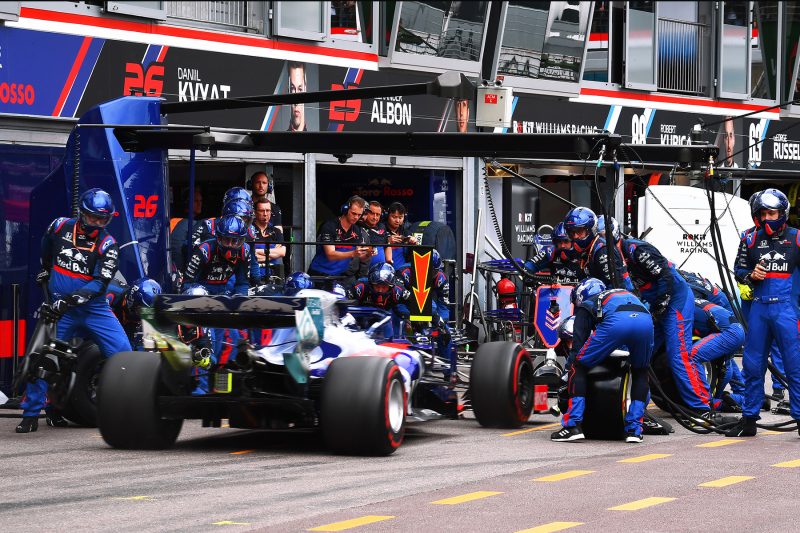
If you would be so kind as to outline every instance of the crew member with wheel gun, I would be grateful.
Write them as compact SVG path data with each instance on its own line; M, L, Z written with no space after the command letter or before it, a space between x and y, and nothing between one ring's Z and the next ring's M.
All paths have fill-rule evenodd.
M57 338L67 340L78 336L94 340L104 357L108 358L119 352L132 351L127 335L111 310L105 296L106 288L117 272L119 250L115 240L105 229L113 217L115 210L111 196L101 189L95 188L84 192L80 199L80 215L78 219L58 218L52 222L42 241L42 269L36 278L39 283L47 283L52 303L42 307L43 319L57 320ZM23 419L16 428L16 433L29 433L38 430L38 415L45 408L47 424L54 427L64 427L68 423L60 415L46 406L47 382L38 378L27 383L23 403Z
M568 411L562 416L562 429L552 434L551 439L558 442L581 440L585 438L581 426L585 409L588 370L604 361L615 350L624 346L628 347L631 370L631 400L625 420L626 442L637 443L642 441L642 421L649 391L647 372L653 348L653 327L651 315L641 301L631 293L622 289L606 290L606 285L597 278L586 278L573 290L573 302L575 306L575 317L573 327L573 341L570 351L571 364L568 384L570 395Z

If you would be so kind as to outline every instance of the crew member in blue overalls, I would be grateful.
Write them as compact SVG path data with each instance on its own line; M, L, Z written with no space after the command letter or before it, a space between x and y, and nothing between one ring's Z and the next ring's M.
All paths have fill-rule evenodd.
M796 420L800 420L800 335L800 311L798 307L797 290L800 256L800 231L786 226L789 201L782 192L776 189L766 189L755 198L751 206L751 213L761 225L755 232L750 233L741 241L735 265L736 279L752 283L754 296L749 316L749 330L744 349L743 362L746 391L742 418L736 426L727 432L727 436L754 436L764 393L764 380L767 360L773 339L777 341L783 359L789 391L790 415Z
M752 302L752 284L749 280L739 284L740 293L741 299L741 307L743 319L747 322ZM777 370L785 376L785 370L782 357L777 343L774 338L770 350L770 359ZM777 400L783 400L785 397L785 390L783 385L774 374L771 374L772 380L773 398ZM754 226L742 232L741 237L744 240L748 234L753 233L761 227L761 223L757 215L752 217ZM752 212L752 205L762 191L759 191L750 196L749 203ZM800 294L796 293L800 290L800 283L794 289L798 299L800 299ZM769 408L769 399L765 398L764 405L767 411Z
M401 318L408 316L408 311L404 304L408 297L408 291L396 283L396 272L392 265L385 263L379 263L370 267L368 276L357 281L353 286L350 292L353 299L360 304L371 306L388 311L392 313L392 320L383 327L383 337L388 339L393 337L395 333L399 333L399 322Z
M642 441L642 422L649 392L647 371L653 350L653 324L650 314L642 302L633 294L623 289L606 290L605 283L595 278L586 278L573 290L573 302L575 306L575 317L573 325L573 342L570 352L569 389L570 395L568 411L562 416L562 429L552 434L551 439L555 441L571 441L585 439L581 426L584 414L587 388L587 374L589 369L601 363L615 350L624 346L628 348L631 371L631 399L625 420L626 442L637 443Z
M255 241L259 235L258 229L253 226L255 212L250 198L242 188L233 188L226 193L227 200L223 206L221 217L206 219L199 224L191 239L195 246L210 239L215 236L217 227L223 217L236 216L244 220L248 232L247 237L248 241ZM249 260L249 279L252 286L260 286L262 278L261 274L262 270L259 265L254 246L250 246L251 256ZM263 270L266 279L270 274L269 264ZM238 194L228 194L235 190L240 190ZM240 196L244 193L244 198ZM230 291L233 286L229 286Z
M202 286L211 295L237 294L248 295L248 272L251 254L250 247L245 241L249 234L247 225L240 217L230 215L222 218L216 226L215 236L195 247L187 265L184 287L184 291L192 289L197 285ZM236 345L240 335L237 330L228 328L211 328L210 333L212 353L210 357L210 365L223 364L235 358ZM195 394L204 394L208 392L208 374L200 373ZM230 279L234 280L233 292L229 290L228 286Z
M691 358L692 342L692 330L694 315L694 295L686 282L672 263L665 258L653 245L641 240L629 238L623 239L622 246L623 255L632 281L639 291L643 300L648 303L651 313L655 319L656 333L656 346L664 342L672 373L679 393L685 404L702 415L710 412L711 396L705 374L698 362ZM715 401L715 407L719 407L719 401Z
M701 275L700 274L679 270L679 272L686 281L693 293L696 299L703 299L721 307L731 314L735 317L735 312L726 294L720 287ZM739 367L734 358L730 358L725 368L726 372L724 382L730 384L733 396L743 398L744 394L744 378ZM694 317L697 318L697 312Z
M110 282L106 291L106 298L112 310L127 334L130 343L134 350L143 350L141 320L139 316L139 310L143 307L152 307L156 296L162 292L161 286L156 281L149 278L144 277L135 281L129 286L116 280Z
M42 270L36 279L41 282L47 280L52 304L42 310L58 320L57 337L62 340L69 340L78 336L94 340L104 357L110 357L119 352L132 351L123 328L112 312L105 298L105 290L117 271L119 250L115 240L105 229L114 216L115 210L111 196L101 189L95 188L84 192L80 199L80 215L78 219L58 218L52 222L42 240ZM28 383L22 405L24 418L16 428L17 433L28 433L38 430L38 417L46 402L47 383L42 378ZM48 425L63 427L68 423L59 415L46 408Z
M559 280L572 281L580 281L586 277L578 262L579 254L574 248L565 228L564 222L560 222L555 227L552 233L553 247L545 246L532 258L526 261L524 265L526 269L532 272L539 272L545 270L549 270L551 274Z
M728 393L723 391L732 378L734 373L731 367L733 354L743 346L745 339L745 331L734 314L722 307L706 300L695 299L693 326L694 334L702 338L693 345L690 356L692 360L700 364L720 359L724 362L722 367L724 372L719 384L717 398L727 398ZM738 411L745 397L735 391L730 396L733 406L727 401L726 405Z
M608 286L614 286L614 280L610 268L606 240L597 233L597 218L593 210L583 207L577 207L570 210L564 218L564 227L572 243L573 249L577 252L580 266L586 276L594 277L601 280ZM618 250L614 250L615 264L617 275L627 291L632 291L633 287L623 260Z

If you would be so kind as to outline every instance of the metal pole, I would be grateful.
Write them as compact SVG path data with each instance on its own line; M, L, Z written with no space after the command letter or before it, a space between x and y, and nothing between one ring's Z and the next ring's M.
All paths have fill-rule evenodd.
M18 350L19 344L20 308L20 284L12 284L12 304L13 332L12 337L13 341L12 354L12 375L16 376L19 361L18 360L19 354Z
M477 299L477 295L475 291L477 267L479 260L480 241L482 224L482 208L479 207L477 215L475 243L473 257L473 262L471 276L469 295L469 309L468 322L472 322L474 311L474 299Z
M602 205L604 207L606 248L610 277L613 284L614 288L621 288L621 280L617 268L616 245L616 239L613 233L610 218L615 212L615 202L617 182L617 171L616 164L607 170L606 179L606 198ZM600 190L598 194L602 194ZM616 157L614 154L614 161Z
M188 201L189 205L188 214L188 222L186 242L186 260L187 262L193 250L192 235L193 237L194 217L193 209L195 189L195 147L193 144L190 149L189 185L189 196Z

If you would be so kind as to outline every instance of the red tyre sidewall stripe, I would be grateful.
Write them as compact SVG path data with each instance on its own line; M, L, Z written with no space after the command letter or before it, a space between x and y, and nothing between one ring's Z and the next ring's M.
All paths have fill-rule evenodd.
M393 448L398 448L403 442L404 433L402 430L396 434L392 431L389 413L391 385L396 373L401 374L398 365L392 365L387 373L385 385L384 404L384 418L387 435L389 442ZM405 417L405 407L407 403L407 399L404 386L403 399L403 413ZM402 375L398 375L400 380L402 386Z
M512 388L513 394L513 400L518 420L524 421L525 417L523 412L523 408L520 402L520 398L518 393L519 383L518 376L519 378L519 369L523 359L528 353L518 345L517 350L512 378L513 382Z

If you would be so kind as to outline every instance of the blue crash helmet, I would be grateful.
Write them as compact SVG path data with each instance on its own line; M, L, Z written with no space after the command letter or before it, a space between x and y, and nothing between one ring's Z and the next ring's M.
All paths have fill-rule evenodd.
M162 292L161 286L156 281L146 277L144 277L135 281L130 287L127 302L130 309L142 307L152 307L156 296Z
M222 216L237 216L243 220L248 226L252 224L255 215L253 206L250 201L239 198L234 198L224 205L222 212Z
M223 207L227 204L232 200L236 199L240 199L245 200L252 203L252 199L250 195L247 190L241 187L232 187L225 192L223 199Z
M586 300L606 290L605 284L600 280L596 278L586 278L577 285L572 294L572 300L575 306L581 305Z
M565 217L564 222L564 226L567 233L573 242L573 245L578 252L584 252L597 234L597 217L591 209L583 207L577 207L570 210ZM571 234L578 229L584 229L588 232L585 238L577 239Z
M751 208L751 214L756 221L757 219L765 229L768 235L772 235L779 232L786 226L789 203L788 199L784 193L777 189L769 188L761 192L753 201ZM775 220L760 220L760 212L764 209L770 209L779 211L779 217Z
M295 296L300 290L313 288L313 282L307 273L301 271L297 271L287 276L284 287L284 295L289 296Z
M105 227L110 223L115 211L115 207L111 196L104 190L97 188L93 188L84 192L80 199L80 220L84 229L88 231L95 231ZM101 219L100 224L92 224L88 223L87 214Z

